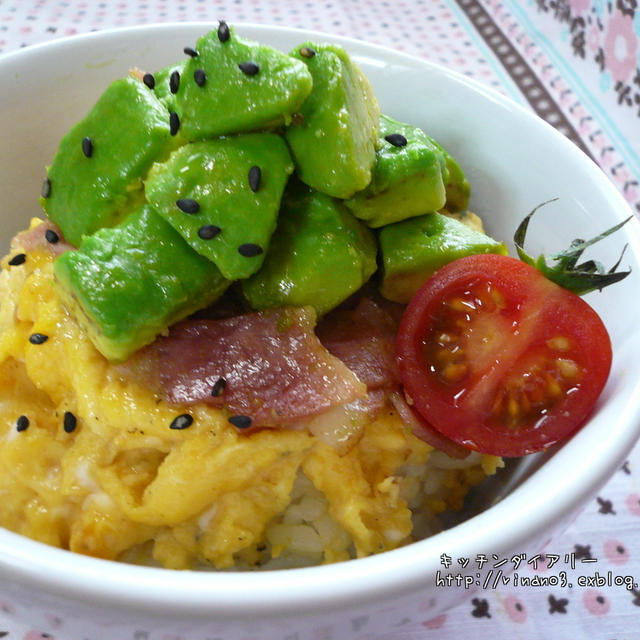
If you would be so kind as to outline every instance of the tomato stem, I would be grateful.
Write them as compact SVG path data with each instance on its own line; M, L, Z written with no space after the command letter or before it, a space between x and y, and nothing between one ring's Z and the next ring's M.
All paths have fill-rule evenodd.
M520 260L534 267L550 280L578 295L582 295L595 290L601 290L605 287L620 281L630 274L631 270L621 272L617 271L627 246L625 245L616 263L607 271L600 262L590 259L578 264L578 262L586 248L592 245L618 230L632 218L631 216L589 240L577 239L573 240L568 248L564 250L546 257L541 255L534 259L524 251L525 238L531 218L538 209L559 199L555 198L538 205L525 217L516 230L514 237L514 241ZM547 263L547 259L557 263L551 265Z

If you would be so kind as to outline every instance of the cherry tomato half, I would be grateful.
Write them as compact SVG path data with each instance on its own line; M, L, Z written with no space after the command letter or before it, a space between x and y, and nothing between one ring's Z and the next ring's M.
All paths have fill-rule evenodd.
M420 415L441 433L462 446L485 453L510 457L538 451L566 438L581 426L591 411L608 377L612 357L610 339L602 321L592 308L578 296L548 280L537 270L514 258L491 254L464 257L447 264L433 275L414 295L404 312L396 339L397 359L400 377L407 395Z

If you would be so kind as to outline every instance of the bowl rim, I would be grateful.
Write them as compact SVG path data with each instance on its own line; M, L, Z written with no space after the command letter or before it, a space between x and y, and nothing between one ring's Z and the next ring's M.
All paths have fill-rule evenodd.
M540 535L597 490L621 463L640 434L640 374L636 379L620 421L629 427L612 442L606 442L598 453L588 456L580 465L580 470L591 466L591 474L570 484L565 476L551 504L525 483L490 509L449 530L402 548L371 557L326 566L258 572L217 572L177 571L123 564L84 556L44 545L5 530L0 530L0 571L24 584L38 586L58 595L93 604L99 603L132 610L158 612L198 619L244 617L247 611L266 617L292 613L335 610L375 600L401 596L417 590L434 577L441 553L467 557L473 553L478 530L482 528L484 539L492 541L492 549L481 549L484 554L512 549L513 545ZM340 44L356 57L360 55L397 62L444 76L465 86L542 127L547 127L561 144L571 145L587 172L601 172L596 164L569 141L523 106L474 79L430 61L354 38L305 29L265 24L239 23L232 24L241 35L259 40L261 33L297 35L303 40L323 39ZM133 37L139 33L183 32L186 39L217 26L218 22L167 22L107 29L53 40L0 55L0 68L31 56L47 55L61 49L86 46L118 37ZM547 475L567 465L571 443L567 443L537 474ZM602 188L619 204L621 221L631 210L612 183L607 182ZM635 241L632 251L640 263L640 227L635 219ZM507 531L500 524L501 517L509 511L516 525Z

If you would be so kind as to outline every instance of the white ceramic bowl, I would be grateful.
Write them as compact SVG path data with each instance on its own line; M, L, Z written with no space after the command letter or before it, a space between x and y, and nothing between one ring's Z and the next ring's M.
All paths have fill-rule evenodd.
M469 592L434 584L443 552L454 558L536 551L596 492L623 460L640 432L640 332L636 330L640 307L640 234L635 220L598 246L598 256L607 264L614 263L624 242L630 244L623 263L634 270L624 282L587 297L610 330L615 355L611 376L596 411L584 429L558 450L515 463L471 508L478 515L434 537L383 555L330 566L255 574L178 572L116 564L56 550L0 529L0 599L36 628L45 628L51 614L66 619L55 638L163 638L173 634L199 638L325 638L376 637L402 620L428 620ZM559 202L538 213L531 226L529 241L532 252L557 250L577 236L590 237L630 215L629 207L601 171L557 131L510 101L457 74L407 56L353 40L266 26L236 25L238 34L287 50L307 39L334 40L346 48L370 79L383 111L398 119L417 124L443 143L466 169L473 188L472 208L482 215L492 236L509 239L521 218L540 202L558 196ZM182 57L182 49L214 25L178 24L107 31L32 47L0 58L0 119L3 129L0 159L1 245L38 213L37 197L45 170L64 131L89 108L110 80L125 74L131 65L153 70Z

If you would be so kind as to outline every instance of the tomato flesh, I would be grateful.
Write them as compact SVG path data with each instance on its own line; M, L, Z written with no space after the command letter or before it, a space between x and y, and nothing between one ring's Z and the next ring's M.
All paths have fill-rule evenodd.
M497 255L478 255L459 259L443 267L414 295L403 315L396 342L399 373L404 387L416 410L438 431L465 447L493 455L518 456L543 449L569 436L582 424L592 409L607 379L611 363L611 349L609 337L599 317L581 298L549 281L535 269L513 258Z

